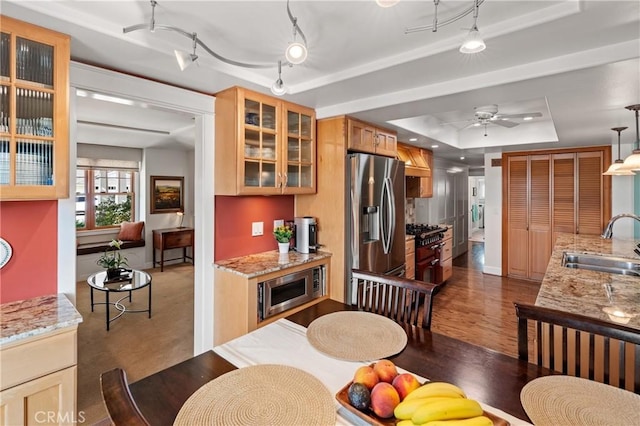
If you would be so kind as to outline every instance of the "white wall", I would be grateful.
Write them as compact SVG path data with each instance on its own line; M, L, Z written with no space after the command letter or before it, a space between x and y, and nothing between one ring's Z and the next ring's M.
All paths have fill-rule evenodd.
M502 271L502 167L491 167L491 160L494 158L501 158L501 153L495 153L493 154L485 154L485 207L484 211L485 239L485 262L483 272L488 274L497 275L501 275Z
M144 150L141 172L141 180L144 180L141 203L145 205L146 215L145 223L146 257L147 267L152 268L153 250L153 229L171 228L179 226L179 217L174 213L162 213L150 214L150 203L151 195L150 176L167 176L184 177L184 203L185 211L183 226L193 226L193 196L187 194L193 194L194 180L192 164L193 151L148 148ZM165 258L170 259L182 256L182 249L165 250ZM180 261L167 262L167 264L182 262Z

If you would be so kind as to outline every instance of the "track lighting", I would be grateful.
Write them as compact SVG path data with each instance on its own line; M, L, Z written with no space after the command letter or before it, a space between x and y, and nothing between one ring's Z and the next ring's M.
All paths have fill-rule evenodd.
M376 0L376 2L378 5L379 6L385 8L391 7L395 5L400 1L398 0Z
M460 52L469 54L472 53L477 53L483 51L486 47L486 46L481 36L477 26L477 22L479 5L479 0L474 0L474 20L473 25L459 49Z
M291 64L297 65L302 63L306 60L308 53L306 45L306 38L304 34L297 24L297 18L292 15L289 5L289 0L287 0L287 12L293 26L293 42L289 43L285 52L285 56L288 62ZM299 34L303 41L303 43L296 41L296 35Z
M283 82L281 78L281 61L278 61L278 79L275 81L271 87L271 91L274 95L279 96L286 94L287 90L287 89Z
M193 32L193 53L189 53L184 51L174 50L175 55L179 66L182 72L199 58L196 54L197 40L197 34Z
M602 174L605 175L613 175L622 176L635 175L634 171L621 169L624 163L624 162L620 157L620 132L628 128L626 127L616 127L611 129L612 130L617 132L618 136L618 158L610 166L607 171Z

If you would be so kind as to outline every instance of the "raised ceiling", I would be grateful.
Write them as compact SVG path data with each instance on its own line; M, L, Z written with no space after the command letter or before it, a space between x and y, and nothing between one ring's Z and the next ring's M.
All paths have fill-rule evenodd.
M427 147L438 144L435 155L453 159L465 156L464 164L481 165L484 152L532 148L610 144L615 139L610 127L633 126L633 115L623 107L640 101L640 1L599 1L485 0L480 7L478 25L487 45L486 51L471 55L460 54L458 47L472 23L471 15L438 30L406 34L404 28L432 24L434 2L402 0L392 8L381 8L373 1L290 1L290 6L307 38L310 58L302 65L283 69L282 77L290 92L283 98L315 108L319 118L347 113L397 130L401 140L418 139L414 144ZM257 70L229 66L198 49L199 64L180 72L172 50L191 50L191 41L176 33L163 31L122 33L123 26L149 22L151 15L150 1L3 1L2 13L72 35L72 59L148 77L211 94L236 84L267 93L277 74L277 64L293 34L284 1L159 1L155 18L157 24L173 25L194 33L219 54L245 62L273 64L272 68ZM470 119L474 114L474 107L497 103L501 113L541 112L543 116L509 129L490 125L487 129L441 123ZM472 6L472 0L440 0L439 20ZM175 129L170 129L179 144L189 141L179 119ZM631 131L622 134L622 143L631 144L636 137ZM141 127L153 128L153 118L147 113ZM78 117L85 122L84 110L79 104ZM160 123L170 121L158 114Z

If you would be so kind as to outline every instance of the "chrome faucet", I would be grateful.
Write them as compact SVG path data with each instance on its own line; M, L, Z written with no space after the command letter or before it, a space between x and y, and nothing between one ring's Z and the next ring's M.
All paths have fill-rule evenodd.
M608 239L612 238L613 232L613 224L619 219L623 217L629 217L634 219L640 222L640 216L634 215L636 214L627 213L623 213L615 216L611 218L611 219L607 225L605 230L603 234L602 233L602 238Z

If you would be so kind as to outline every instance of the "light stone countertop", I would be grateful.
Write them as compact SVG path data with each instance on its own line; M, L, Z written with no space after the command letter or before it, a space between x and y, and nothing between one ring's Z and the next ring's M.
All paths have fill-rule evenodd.
M640 331L640 277L562 267L563 252L576 252L582 254L595 254L610 255L640 260L640 256L636 255L633 250L640 241L617 239L604 239L599 236L559 233L558 237L536 300L535 305L591 317L628 326ZM632 317L620 319L608 315L603 309L614 308ZM606 283L611 286L613 297L609 300L606 290Z
M74 306L64 294L42 296L19 301L5 303L0 306L0 345L6 344L78 324L83 321L81 316Z
M286 254L281 254L276 250L217 261L213 264L215 268L247 277L251 278L269 273L294 267L306 263L333 256L328 252L324 252L320 251L316 253L302 254L292 251Z

